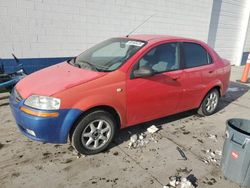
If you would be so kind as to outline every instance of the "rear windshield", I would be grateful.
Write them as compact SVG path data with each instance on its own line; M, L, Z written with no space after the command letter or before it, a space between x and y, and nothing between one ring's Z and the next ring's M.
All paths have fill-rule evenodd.
M117 69L123 64L131 57L140 49L147 43L144 41L133 40L125 38L112 38L96 45L78 56L69 61L69 63L80 68L103 72L108 72L113 71Z

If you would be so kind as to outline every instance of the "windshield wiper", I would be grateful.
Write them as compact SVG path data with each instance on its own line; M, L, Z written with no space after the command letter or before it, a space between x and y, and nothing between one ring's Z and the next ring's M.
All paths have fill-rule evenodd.
M72 65L75 66L75 63L76 57L72 57L74 58L67 60L67 64L68 63ZM73 63L72 61L73 59Z
M81 65L79 64L83 63L88 65L96 71L100 72L99 71L99 69L94 65L86 61L78 61L78 63L75 63L75 59L74 58L74 63L80 66L81 68Z
M81 68L81 62L82 64L86 64L88 65L96 71L101 72L99 71L105 72L109 72L111 71L107 69L110 67L99 65L95 65L90 63L86 61L78 61L76 64L76 58L78 57L74 57L71 59L66 61L68 62L68 63L79 68Z
M98 70L104 72L111 72L111 69L110 71L108 66L98 65L96 65L97 68L98 66Z

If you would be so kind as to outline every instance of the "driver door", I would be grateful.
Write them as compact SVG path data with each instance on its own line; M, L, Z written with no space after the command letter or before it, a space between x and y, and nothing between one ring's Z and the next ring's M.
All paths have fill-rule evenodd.
M127 81L127 125L131 125L140 123L144 122L165 116L176 113L178 108L178 104L182 93L182 87L181 83L182 75L182 71L180 68L180 50L179 43L165 43L154 47L141 57L138 62L134 64L130 77ZM154 73L152 76L143 77L137 78L133 75L133 71L141 68L146 67L152 69Z

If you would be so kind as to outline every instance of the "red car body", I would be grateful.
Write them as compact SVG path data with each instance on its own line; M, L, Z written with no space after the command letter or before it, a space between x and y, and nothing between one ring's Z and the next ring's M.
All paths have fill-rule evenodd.
M120 128L124 128L133 125L162 117L193 109L199 108L203 99L211 89L216 88L219 90L220 96L224 95L229 85L230 69L230 63L226 60L220 58L218 54L206 44L200 41L184 38L160 35L134 35L127 37L132 40L139 40L148 42L143 47L124 63L121 67L114 71L110 72L97 72L78 68L64 62L42 70L28 76L21 81L16 85L16 89L21 96L23 100L34 94L38 95L51 96L61 99L61 104L60 109L77 109L84 113L92 109L99 108L107 108L111 110L119 117ZM187 42L198 44L204 48L211 57L213 63L205 65L186 69L184 68L175 71L165 72L151 76L151 77L131 79L131 74L134 64L146 53L157 45L174 42L180 43Z

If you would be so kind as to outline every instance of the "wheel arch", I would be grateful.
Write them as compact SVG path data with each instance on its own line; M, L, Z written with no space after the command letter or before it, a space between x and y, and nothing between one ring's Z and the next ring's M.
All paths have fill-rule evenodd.
M99 110L103 110L110 113L115 119L117 127L118 125L117 129L120 129L121 127L121 119L120 115L116 109L110 106L106 105L102 105L98 106L92 107L91 108L81 113L78 117L74 122L69 131L68 136L68 137L71 143L72 136L74 131L78 124L82 119L83 118L87 115L95 111Z
M201 106L201 105L208 93L214 89L216 89L219 93L219 97L223 96L222 95L221 91L222 93L221 88L222 90L221 85L217 84L219 85L215 85L205 92L205 94L200 102L199 107Z

